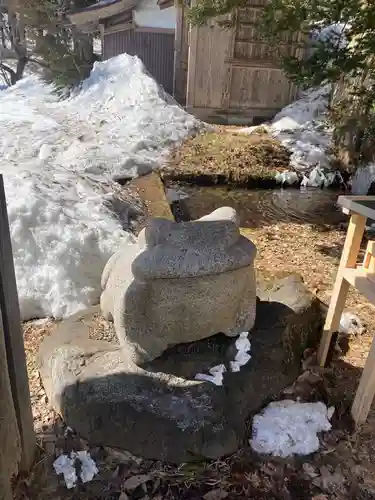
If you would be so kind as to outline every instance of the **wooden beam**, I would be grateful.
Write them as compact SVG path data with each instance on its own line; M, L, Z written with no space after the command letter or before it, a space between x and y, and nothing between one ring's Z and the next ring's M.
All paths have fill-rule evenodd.
M222 108L226 110L230 108L231 92L232 80L233 70L233 66L230 64L226 64L226 71L223 85L222 94ZM237 28L237 24L236 27L231 29L232 31L227 51L227 59L232 59L234 56L235 44L236 40Z
M172 29L163 28L149 27L143 27L135 25L134 31L139 32L157 33L162 34L174 34L176 30Z
M121 23L117 25L113 26L106 27L105 26L103 31L104 37L107 35L118 32L125 31L132 29L134 29L135 26L133 22L127 22L125 23Z
M174 61L174 67L173 90L173 97L176 97L176 93L180 92L180 81L182 81L181 73L182 71L182 51L184 19L184 4L180 5L179 1L177 0L175 1L176 17L175 44Z
M198 34L199 26L192 26L190 23L189 30L189 34L188 43L189 47L188 52L188 73L187 78L186 101L186 106L194 106L195 102L195 87L197 64L197 56ZM195 6L198 0L191 0L191 7Z
M373 400L375 395L375 338L372 343L370 351L366 361L352 407L351 412L354 421L357 425L362 424L366 421Z
M345 278L345 271L349 268L355 269L366 222L366 217L358 214L353 214L350 221L336 279L332 293L329 307L325 323L322 337L318 352L318 359L319 365L323 367L325 364L331 341L333 332L338 331L342 314L344 307L349 287L349 283Z
M0 302L7 355L8 370L21 442L22 452L19 472L27 472L33 464L36 448L36 438L34 430L25 354L21 324L17 289L7 211L3 179L0 174Z

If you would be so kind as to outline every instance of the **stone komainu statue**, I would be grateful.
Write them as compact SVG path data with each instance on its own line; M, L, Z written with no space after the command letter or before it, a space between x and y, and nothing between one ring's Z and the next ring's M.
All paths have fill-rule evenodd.
M141 364L157 357L167 348L177 344L199 340L221 332L229 336L235 336L244 331L248 331L254 326L256 302L256 285L254 267L256 248L252 242L241 235L238 227L236 212L230 208L224 207L203 218L193 222L179 223L164 219L152 219L140 234L137 248L128 246L121 249L110 258L103 272L102 283L101 309L105 318L113 321L120 344L136 364Z

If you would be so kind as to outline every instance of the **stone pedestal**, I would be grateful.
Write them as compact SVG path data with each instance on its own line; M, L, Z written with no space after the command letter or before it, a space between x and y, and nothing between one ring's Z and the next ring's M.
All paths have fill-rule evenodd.
M136 455L179 463L204 457L214 459L237 451L246 435L246 421L250 414L258 411L287 386L299 375L301 355L305 347L316 347L320 335L324 313L319 300L307 290L300 279L293 275L258 288L257 313L256 323L251 332L251 360L237 373L225 372L222 387L194 380L194 375L222 362L227 365L233 357L234 340L222 334L191 343L177 345L167 350L159 357L139 367L132 361L133 353L119 344L114 331L111 343L98 340L101 335L95 335L95 315L99 314L99 309L92 309L61 322L51 336L44 339L38 357L41 375L50 404L63 415L68 425L74 428L92 444L120 447Z

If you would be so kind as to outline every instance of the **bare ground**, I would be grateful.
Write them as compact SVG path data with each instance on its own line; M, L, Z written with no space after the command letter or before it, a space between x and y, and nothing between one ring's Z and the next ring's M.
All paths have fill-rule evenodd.
M320 377L310 377L310 372L287 393L294 397L299 396L304 400L322 400L335 406L336 410L333 420L333 430L321 436L321 451L312 456L282 460L256 456L247 444L236 455L213 462L204 462L176 467L163 463L138 460L126 453L117 450L91 447L78 438L81 447L88 446L101 471L95 480L72 491L66 489L62 480L55 475L52 468L53 458L63 450L69 449L71 438L63 439L64 426L58 415L48 409L47 400L40 382L35 362L35 356L43 336L49 334L53 323L25 324L25 343L31 388L34 419L40 443L40 456L30 476L15 482L15 499L65 499L104 500L149 499L202 499L206 500L250 498L257 499L303 500L350 499L368 500L375 499L375 407L371 412L367 422L361 429L353 430L349 415L349 409L372 339L375 323L374 308L355 292L351 290L347 303L347 309L357 314L367 324L367 333L357 338L342 339L343 353L335 358L331 367L323 371L312 368ZM257 268L267 273L299 272L310 290L328 304L345 233L339 230L298 224L279 224L246 231L258 247ZM98 318L98 330L105 328Z

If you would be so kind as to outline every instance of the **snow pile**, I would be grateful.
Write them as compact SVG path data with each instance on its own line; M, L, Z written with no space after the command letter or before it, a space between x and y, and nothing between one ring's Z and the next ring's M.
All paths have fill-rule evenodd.
M314 403L301 403L290 400L284 400L270 403L261 414L255 416L253 420L253 437L250 442L253 449L259 453L271 454L274 456L279 456L284 458L294 454L301 455L306 455L314 452L319 449L319 441L317 433L330 430L331 426L329 420L332 416L334 408L327 409L326 405L320 402Z
M270 124L265 126L269 133L278 140L292 152L291 159L291 166L297 171L308 175L317 166L321 169L329 169L329 160L327 154L327 149L331 146L332 129L329 125L327 119L327 113L328 95L331 87L327 85L315 90L309 91L303 94L299 99L282 109L275 117ZM243 133L253 133L256 127L251 127L242 129ZM285 179L284 182L289 182L289 179ZM280 177L279 182L283 181Z
M83 84L81 90L68 99L60 100L51 87L35 77L27 77L16 85L0 92L0 170L4 175L17 281L23 319L47 316L62 317L73 313L98 300L100 292L100 277L106 262L122 243L133 243L132 235L122 230L128 228L128 221L120 219L112 210L116 200L111 191L112 179L132 176L149 171L162 162L169 147L200 127L201 123L186 113L164 93L147 73L138 58L122 55L105 62L96 63L91 75Z
M314 167L318 165L321 167L329 167L327 152L331 142L332 130L327 121L327 110L329 86L324 86L322 88L305 93L302 97L283 109L275 117L270 126L270 133L292 152L291 160L291 164L297 171L308 172Z

